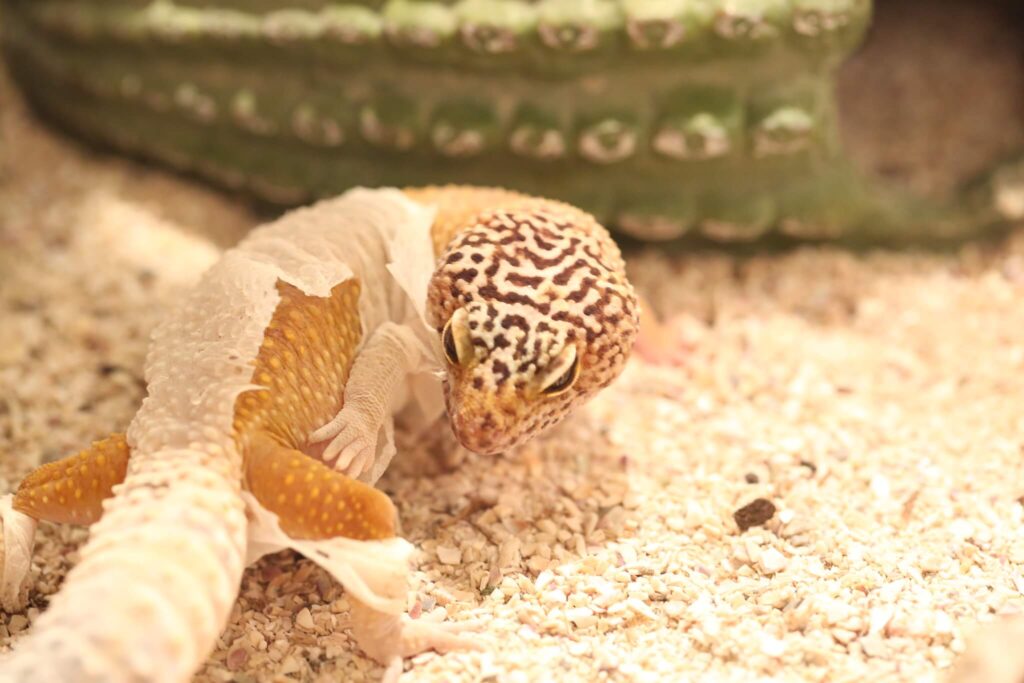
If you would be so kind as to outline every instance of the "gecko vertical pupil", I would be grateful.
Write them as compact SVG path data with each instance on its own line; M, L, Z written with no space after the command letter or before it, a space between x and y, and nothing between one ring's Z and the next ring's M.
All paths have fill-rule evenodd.
M451 321L449 320L442 333L442 343L444 352L446 357L450 363L455 364L459 363L457 348L453 335Z

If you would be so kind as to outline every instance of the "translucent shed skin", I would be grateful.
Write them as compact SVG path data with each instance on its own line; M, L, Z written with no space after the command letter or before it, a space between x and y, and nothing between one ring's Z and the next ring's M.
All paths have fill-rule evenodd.
M386 307L370 295L386 289L381 262L351 273L331 259L347 250L337 212L351 206L383 225L436 208L429 236L437 261L424 304L436 352L456 319L467 323L452 333L443 374L444 399L457 437L469 448L491 451L513 447L558 421L618 375L633 345L639 310L616 247L592 217L571 207L500 190L451 187L361 194L321 203L260 230L224 256L155 332L145 371L150 394L126 434L116 434L69 458L45 465L26 477L0 520L9 536L39 520L92 525L91 537L59 594L0 669L0 681L186 681L203 662L227 620L247 559L255 509L272 512L285 536L297 541L357 543L353 572L335 572L351 594L354 637L366 653L398 672L402 658L427 649L474 647L477 642L444 625L421 623L396 612L404 601L405 567L394 567L396 512L390 500L372 485L377 437L392 418L392 396L427 350L379 309ZM0 534L0 578L11 565L15 544ZM533 277L556 282L530 301L521 290ZM372 261L385 253L371 240L361 246ZM491 325L470 326L481 313ZM316 556L318 545L295 546Z

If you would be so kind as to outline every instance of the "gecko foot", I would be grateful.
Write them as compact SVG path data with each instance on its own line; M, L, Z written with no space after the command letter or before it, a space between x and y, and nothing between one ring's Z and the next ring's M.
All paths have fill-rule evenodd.
M311 448L326 465L350 477L357 478L371 466L376 454L376 434L378 430L370 427L367 419L353 411L343 408L331 422L313 432L310 436Z
M352 610L352 621L353 637L365 653L388 667L384 680L396 680L402 669L402 660L430 650L442 653L460 650L481 650L485 648L475 634L483 625L475 621L453 623L438 621L429 617L414 620L407 615L394 615L375 611L353 599Z
M423 622L405 617L406 623L402 635L406 652L400 655L395 655L387 662L387 666L381 683L397 683L403 670L404 659L429 650L433 650L440 653L462 650L483 650L484 646L472 636L458 635L467 631L477 631L481 625L475 622L449 623Z
M697 345L702 332L698 321L687 315L679 315L664 321L657 321L652 315L643 322L632 352L649 364L659 365L682 366L686 364L693 350Z
M462 650L483 650L483 645L472 634L482 629L482 622L476 621L454 622L443 622L426 617L419 619L413 619L403 614L401 637L401 657L409 657L431 650L441 653Z

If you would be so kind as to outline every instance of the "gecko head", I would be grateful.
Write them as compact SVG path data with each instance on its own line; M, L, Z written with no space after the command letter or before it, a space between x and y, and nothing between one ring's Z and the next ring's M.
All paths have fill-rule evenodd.
M429 285L428 308L446 363L445 398L453 432L464 447L484 454L508 450L558 422L620 374L630 351L638 328L636 298L624 274L618 250L590 215L556 204L540 204L535 208L490 211L478 217L473 226L456 236L443 255Z

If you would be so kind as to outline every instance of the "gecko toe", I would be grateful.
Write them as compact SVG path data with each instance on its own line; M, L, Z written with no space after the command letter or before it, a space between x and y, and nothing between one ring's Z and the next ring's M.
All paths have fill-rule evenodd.
M354 478L358 476L370 466L376 451L375 429L373 435L367 425L368 421L359 414L343 408L330 423L313 432L310 437L308 451L319 453L319 459L333 469ZM325 433L329 433L330 441L318 441L318 437Z
M403 623L402 634L402 648L405 658L430 650L442 653L464 650L480 651L486 649L478 634L482 627L482 622L475 621L467 622L445 622L441 623L406 618Z

